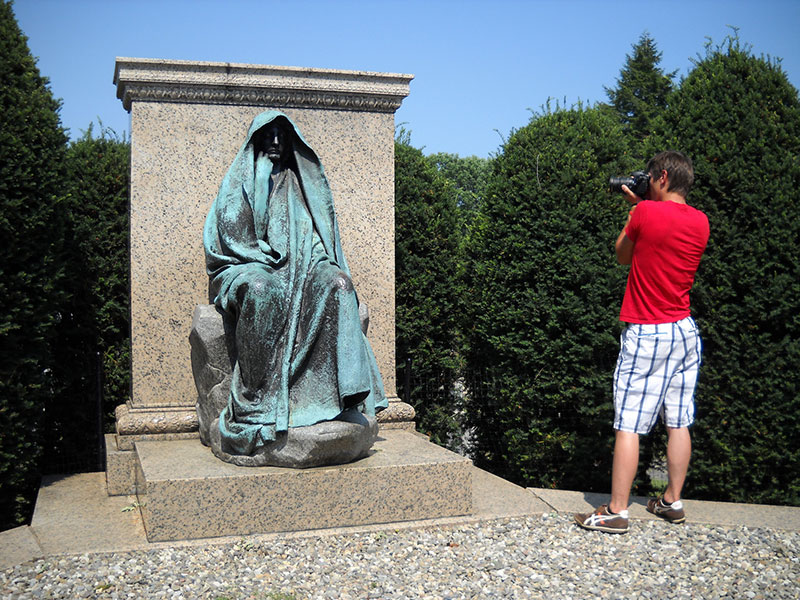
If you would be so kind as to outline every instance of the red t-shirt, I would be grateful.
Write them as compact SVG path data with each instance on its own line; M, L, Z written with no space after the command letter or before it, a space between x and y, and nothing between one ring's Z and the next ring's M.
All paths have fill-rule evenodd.
M653 324L675 322L691 315L689 293L693 283L695 274L709 238L709 224L705 213L688 205L667 201L644 201L638 203L626 230L627 237L635 244L632 261L619 319L628 323Z

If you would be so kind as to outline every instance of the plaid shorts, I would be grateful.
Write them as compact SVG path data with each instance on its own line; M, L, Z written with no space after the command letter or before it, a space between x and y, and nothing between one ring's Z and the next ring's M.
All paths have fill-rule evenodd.
M631 324L624 329L621 335L619 356L614 375L614 400L615 408L614 429L642 434L650 433L659 415L666 426L674 428L687 427L693 423L695 410L694 395L701 360L702 344L696 323L690 316L677 322L651 325Z

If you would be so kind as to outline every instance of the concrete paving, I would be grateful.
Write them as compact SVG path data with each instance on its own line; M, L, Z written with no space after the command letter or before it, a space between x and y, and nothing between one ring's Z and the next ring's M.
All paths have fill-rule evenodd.
M31 525L0 532L0 569L47 556L120 551L230 542L240 540L243 536L232 536L172 542L148 542L135 496L108 496L105 487L105 473L97 472L45 478L41 487ZM470 467L473 481L473 515L350 527L246 536L254 540L333 534L345 532L392 530L415 527L451 524L497 518L542 514L551 510L549 506L527 490L474 467Z
M105 474L101 472L52 477L44 479L31 525L0 532L0 569L44 557L64 555L150 549L191 545L218 544L241 540L242 536L226 537L174 542L147 542L135 496L110 497L106 494ZM525 489L472 466L474 513L468 516L319 530L254 535L247 538L254 540L329 535L346 532L392 530L464 523L493 519L532 516L553 512L567 513L588 511L609 499L608 495L581 492L533 488ZM770 506L684 500L688 522L730 526L767 527L790 530L800 530L800 507ZM632 519L656 519L645 510L646 498L633 497L630 511Z
M30 526L24 526L1 532L0 533L0 569L4 569L19 564L40 558L45 556Z
M765 527L784 530L800 530L800 507L730 503L682 499L688 523L697 523L726 526L746 526L750 528ZM587 512L603 503L608 503L610 496L606 494L532 488L528 489L554 510L553 511L566 513ZM648 498L633 496L629 509L630 519L653 520L660 519L646 511Z

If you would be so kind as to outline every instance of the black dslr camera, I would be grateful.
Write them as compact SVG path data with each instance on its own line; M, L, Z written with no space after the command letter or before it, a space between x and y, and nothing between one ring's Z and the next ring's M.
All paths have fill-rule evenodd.
M609 184L611 191L618 192L622 192L622 185L626 185L637 197L644 198L649 187L649 181L650 177L648 172L642 171L637 171L626 177L610 177Z

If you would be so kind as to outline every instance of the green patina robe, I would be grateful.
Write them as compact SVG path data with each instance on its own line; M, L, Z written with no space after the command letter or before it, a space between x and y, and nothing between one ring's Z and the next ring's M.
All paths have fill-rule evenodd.
M254 118L247 138L226 175L204 226L204 245L213 301L235 325L236 360L228 403L218 421L224 451L247 456L275 440L277 432L336 418L342 411L355 405L368 416L387 406L382 381L369 342L361 331L357 299L341 246L331 191L318 158L302 137L294 124L279 111L267 111ZM273 175L272 161L265 154L256 155L254 139L257 133L276 119L284 119L290 132L291 166Z

